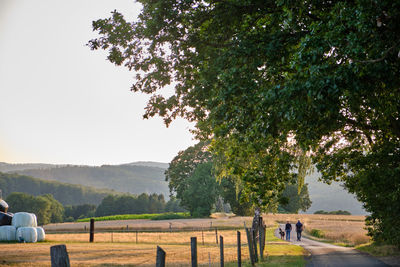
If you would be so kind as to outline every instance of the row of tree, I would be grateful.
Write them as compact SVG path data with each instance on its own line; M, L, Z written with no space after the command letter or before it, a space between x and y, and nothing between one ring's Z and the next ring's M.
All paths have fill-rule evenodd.
M165 201L163 194L149 194L144 193L138 196L129 194L121 195L107 195L98 206L92 204L70 205L64 206L50 194L35 196L29 194L18 192L13 192L7 196L6 201L10 207L9 211L14 213L19 212L30 212L36 214L39 225L44 225L50 223L55 223L67 221L74 221L81 218L86 218L96 216L101 216L123 214L137 214L152 213L175 212L185 211L180 205L180 201L172 197L169 201Z
M176 212L185 211L180 205L178 200L172 198L166 202L162 194L149 194L143 193L138 196L129 194L123 195L109 195L103 199L103 200L97 208L95 212L95 216L103 216L121 214L149 214L169 212Z

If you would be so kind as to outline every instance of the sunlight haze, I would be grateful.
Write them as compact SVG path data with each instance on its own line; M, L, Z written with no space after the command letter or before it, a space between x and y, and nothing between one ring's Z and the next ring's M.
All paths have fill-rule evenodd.
M189 131L191 125L182 119L173 122L169 128L165 127L161 118L146 120L141 119L149 96L129 91L135 74L123 68L115 66L106 60L106 53L102 51L92 51L85 45L89 40L96 37L91 25L93 20L109 17L111 12L115 9L121 12L130 20L134 19L140 11L140 5L131 0L105 1L101 0L69 1L39 0L41 1L0 0L0 162L18 163L26 162L56 163L97 165L106 164L117 164L138 161L149 161L170 162L178 152L195 143Z

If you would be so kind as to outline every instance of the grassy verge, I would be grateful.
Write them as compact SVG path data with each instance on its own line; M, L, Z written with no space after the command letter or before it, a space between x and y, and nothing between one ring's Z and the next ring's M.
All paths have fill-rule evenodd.
M348 242L342 241L344 242L340 242L333 240L329 239L325 237L325 233L321 230L317 229L311 229L311 231L305 231L303 234L303 236L312 240L330 244L338 246L347 247L355 247L355 245Z
M179 213L173 213L151 214L132 214L114 215L110 216L94 217L95 221L102 221L121 220L127 220L144 219L157 220L178 219L183 219L190 218L190 214L188 213L181 212ZM76 221L78 222L89 222L91 218L83 218L85 219L80 219Z
M388 245L381 245L374 243L367 243L369 244L364 244L356 247L356 249L369 254L376 257L399 256L400 258L400 250L394 246Z

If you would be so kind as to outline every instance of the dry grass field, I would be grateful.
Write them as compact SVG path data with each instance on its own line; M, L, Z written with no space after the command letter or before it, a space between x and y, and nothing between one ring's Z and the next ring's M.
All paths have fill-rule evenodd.
M236 232L235 228L240 230L242 239L242 259L248 259L248 250L246 238L243 228L245 223L248 228L252 222L252 217L231 217L217 216L217 218L203 219L191 219L160 221L148 221L144 220L96 222L96 232L93 243L88 243L88 223L71 223L46 225L46 242L31 244L7 243L0 243L0 266L50 266L50 247L59 244L66 244L72 266L154 266L157 244L166 251L167 266L188 266L190 261L190 237L197 236L199 265L208 266L219 266L219 247L216 243L215 228L218 228L218 235L224 236L224 246L225 262L236 262ZM310 215L264 214L263 217L269 227L277 227L277 222L284 222L288 220L294 223L299 219L305 223L306 229L319 229L325 231L326 237L335 240L358 243L368 240L364 235L364 216ZM287 259L291 257L301 257L305 253L300 246L289 245L272 236L272 228L267 243L266 252L271 260L276 256L277 260ZM289 255L282 258L278 255Z
M303 214L269 214L265 216L269 216L280 222L285 222L288 220L293 223L296 223L299 218L304 225L306 233L310 233L312 229L316 229L321 230L323 234L323 238L334 242L352 246L368 243L371 239L366 235L367 231L365 228L365 216L333 215L304 214Z
M71 233L65 234L47 234L46 242L31 244L6 243L0 244L0 266L50 266L50 247L56 244L66 244L72 266L154 266L157 245L165 249L167 266L188 266L191 258L190 249L190 237L196 236L198 243L198 261L200 265L209 266L219 266L219 247L215 240L215 232L203 232L203 237L201 232L153 232L151 233L139 233L139 240L136 244L136 233L96 233L94 243L88 243L88 234L75 234ZM272 236L272 228L267 241L266 255L273 256L282 255L301 256L305 253L300 247L287 244ZM224 252L225 262L233 262L237 261L236 230L222 230L217 232L224 237ZM242 243L241 253L244 261L248 260L249 256L244 231L241 231Z

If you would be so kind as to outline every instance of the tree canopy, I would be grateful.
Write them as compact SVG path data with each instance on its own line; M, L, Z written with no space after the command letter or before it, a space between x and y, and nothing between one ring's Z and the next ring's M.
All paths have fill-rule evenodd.
M199 138L213 138L212 151L217 156L221 175L231 175L241 180L253 200L266 202L276 197L288 181L295 181L302 168L302 155L310 156L326 181L339 180L364 203L366 210L372 213L367 222L371 225L370 234L377 240L384 240L400 246L400 237L394 233L399 231L400 197L400 62L399 58L400 40L400 2L387 0L377 1L358 0L354 1L289 1L281 0L271 1L249 0L205 1L191 0L187 1L141 0L143 9L136 22L127 22L119 12L114 11L111 17L93 22L93 27L101 36L88 42L92 49L104 49L109 51L108 59L117 65L123 65L137 73L131 90L151 94L144 118L159 115L163 117L167 126L177 115L196 122L196 133ZM168 97L161 96L160 90L169 84L175 87L175 93Z

